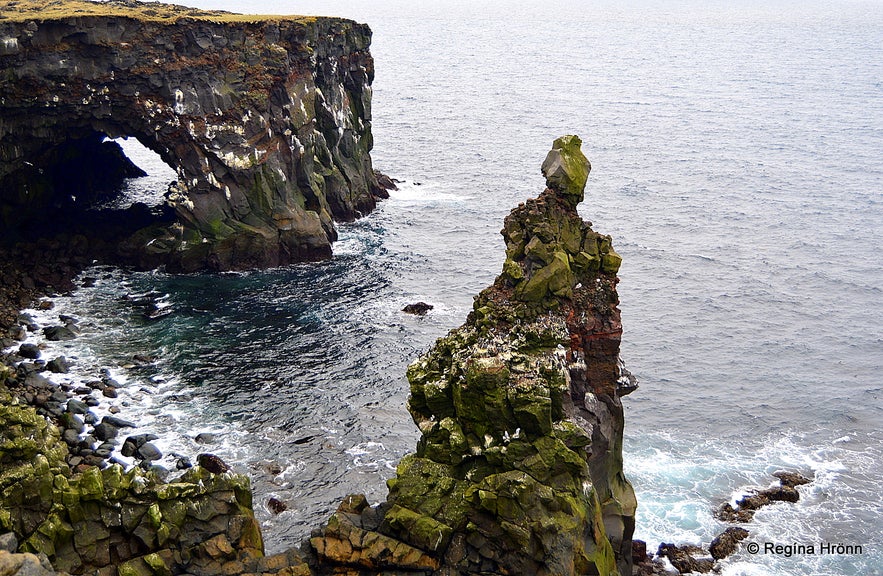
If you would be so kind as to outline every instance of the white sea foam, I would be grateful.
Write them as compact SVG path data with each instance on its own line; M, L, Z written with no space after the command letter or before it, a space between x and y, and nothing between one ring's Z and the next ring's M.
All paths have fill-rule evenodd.
M471 197L460 192L456 192L438 183L432 182L420 184L413 182L403 182L396 185L399 189L389 191L390 196L389 201L395 206L418 206L423 204L461 202L468 201Z

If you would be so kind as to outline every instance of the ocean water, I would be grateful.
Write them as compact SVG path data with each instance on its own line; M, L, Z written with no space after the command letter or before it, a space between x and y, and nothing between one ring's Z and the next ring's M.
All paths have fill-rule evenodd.
M81 319L85 333L73 342L51 345L44 355L63 353L74 362L73 382L106 366L124 386L115 403L145 431L157 431L164 454L214 451L252 478L270 552L295 544L334 509L341 496L358 491L379 502L398 459L413 448L418 434L406 410L406 364L466 317L474 294L491 282L502 264L501 220L513 206L544 188L538 167L557 135L577 133L593 166L581 214L611 236L624 260L619 287L624 328L623 357L641 384L626 400L625 470L639 494L637 533L653 550L660 542L707 543L726 527L712 516L713 509L755 487L766 487L780 468L814 477L797 502L763 508L746 527L762 552L752 555L744 548L721 564L725 575L883 575L883 431L883 5L879 2L551 2L257 1L191 0L190 5L256 13L343 15L372 25L376 73L374 100L375 167L405 182L373 215L343 227L331 262L240 274L174 276L100 268L86 272L97 284L56 300L55 310L35 313L42 323L65 311ZM132 182L127 193L136 199L164 189L171 175L144 157L150 177ZM143 306L123 296L152 291L174 312L154 322L142 318ZM763 553L765 543L814 545L814 553ZM425 318L406 316L399 309L420 299L436 306ZM852 553L820 553L821 542L851 546ZM136 352L158 356L151 366L129 366ZM289 509L275 516L265 506L271 496L286 502ZM196 444L200 431L218 434L213 444Z

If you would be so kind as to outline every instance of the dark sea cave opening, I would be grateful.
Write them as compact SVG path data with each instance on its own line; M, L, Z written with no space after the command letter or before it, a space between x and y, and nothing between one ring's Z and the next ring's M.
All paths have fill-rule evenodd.
M0 182L0 221L2 228L0 247L9 249L14 246L67 243L77 244L80 253L87 249L89 259L114 261L117 257L115 246L138 230L155 225L165 225L175 221L174 211L164 198L169 182L175 179L175 172L153 151L144 146L135 138L110 138L100 131L92 130L87 133L79 133L58 145L47 146L18 165L10 168Z

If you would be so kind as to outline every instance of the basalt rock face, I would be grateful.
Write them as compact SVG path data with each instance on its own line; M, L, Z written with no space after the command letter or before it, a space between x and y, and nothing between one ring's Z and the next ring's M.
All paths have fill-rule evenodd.
M59 3L35 1L3 3L0 25L0 217L6 226L82 196L98 175L114 165L112 177L127 176L113 159L115 151L99 145L103 137L133 136L177 170L178 178L166 195L177 216L177 224L140 231L124 246L124 255L148 267L163 263L182 270L247 268L328 257L336 234L334 221L349 221L373 209L378 196L383 194L371 167L371 86L374 70L369 48L371 33L367 26L336 18L250 17L135 2Z
M18 402L3 384L10 376L10 369L0 365L0 497L0 534L12 533L19 553L39 555L56 569L73 574L93 574L129 576L147 576L155 574L237 574L245 572L244 567L263 555L262 535L252 512L251 493L248 478L233 474L215 474L196 466L171 483L162 482L154 473L134 468L126 472L118 463L103 468L88 466L73 471L65 461L68 446L59 438L59 429L30 407ZM19 556L2 559L9 564L33 564L33 556Z
M537 198L518 206L505 220L506 259L501 276L475 299L474 309L463 326L451 332L407 369L411 390L409 409L422 434L416 453L406 456L399 465L386 503L374 508L346 505L334 515L324 531L310 540L321 566L354 565L365 572L393 570L440 574L526 574L549 575L592 574L631 574L632 540L636 502L634 492L622 471L623 412L620 397L635 387L618 359L621 327L616 287L620 259L611 246L610 237L597 234L576 212L590 168L576 136L559 138L544 165L548 188Z

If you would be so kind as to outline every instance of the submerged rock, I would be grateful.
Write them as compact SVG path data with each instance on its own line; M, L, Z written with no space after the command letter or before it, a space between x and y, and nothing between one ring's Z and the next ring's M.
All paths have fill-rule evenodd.
M287 510L288 506L285 502L275 497L270 497L267 503L268 509L274 514L279 514L286 510Z
M430 304L421 301L421 302L414 303L406 305L402 310L404 312L410 314L418 315L422 316L434 308L434 306Z

